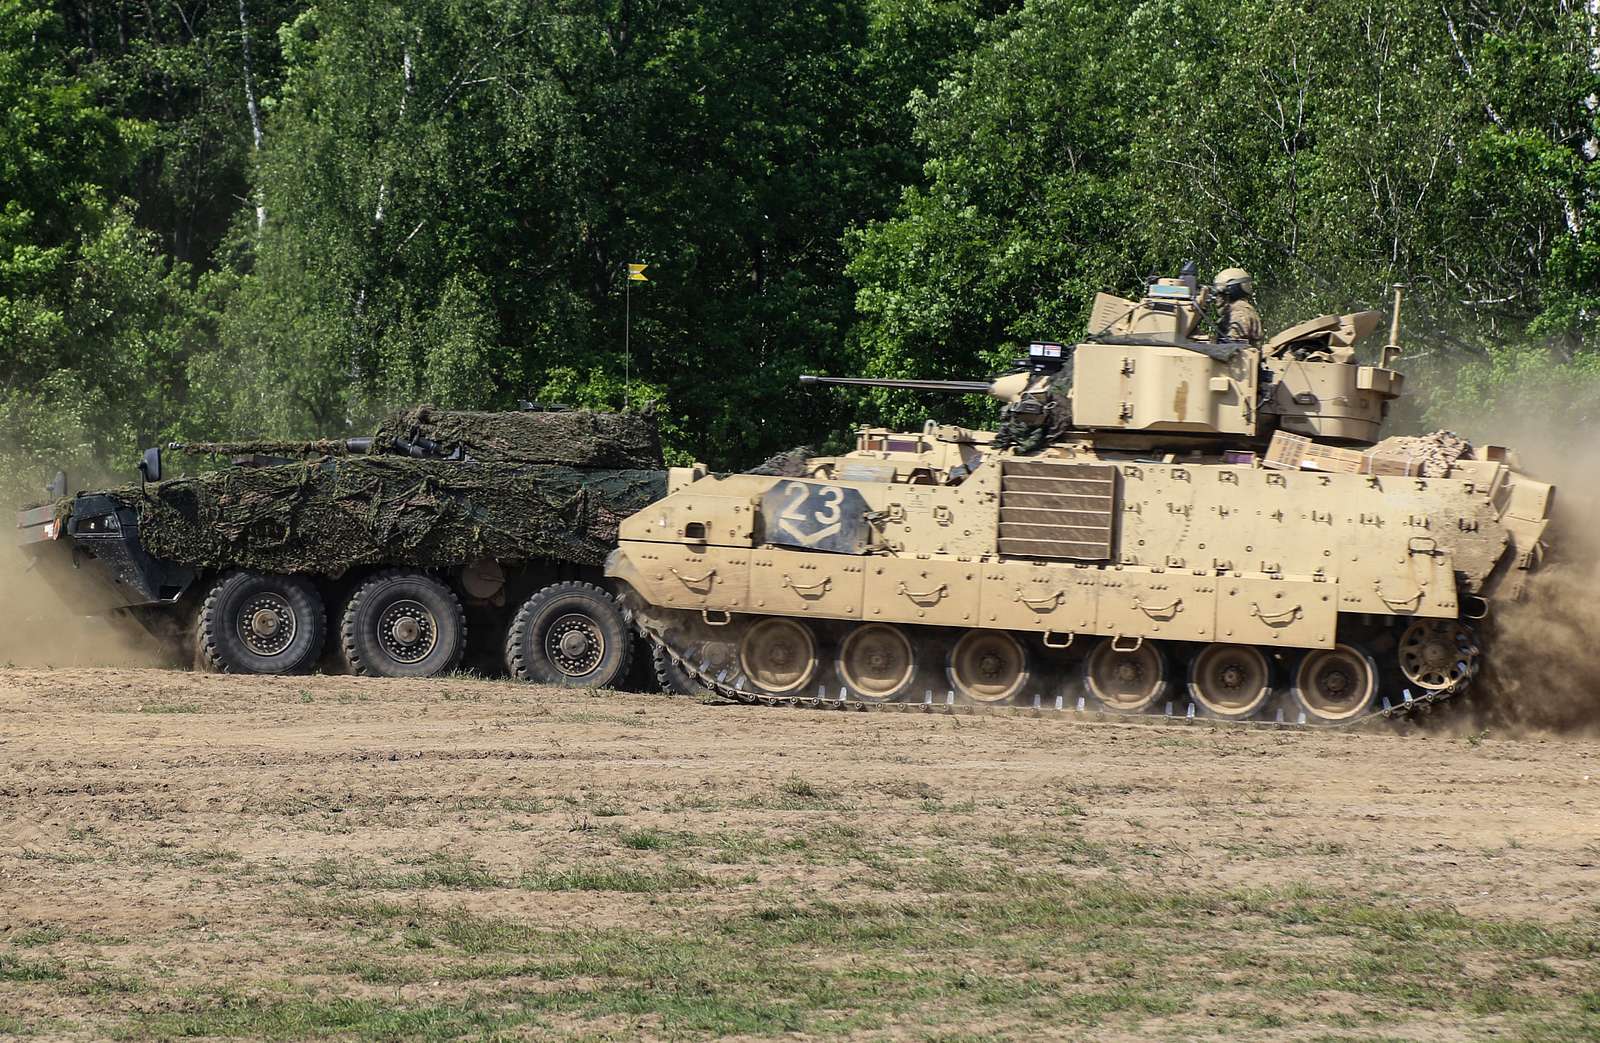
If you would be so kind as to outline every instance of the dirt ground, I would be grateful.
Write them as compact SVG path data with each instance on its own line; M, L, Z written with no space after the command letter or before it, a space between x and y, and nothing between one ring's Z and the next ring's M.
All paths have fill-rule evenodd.
M531 688L503 681L231 678L155 670L0 671L0 1038L462 1038L1285 1039L1600 1039L1600 743L1580 740L1294 733L1026 719L757 709L651 696Z

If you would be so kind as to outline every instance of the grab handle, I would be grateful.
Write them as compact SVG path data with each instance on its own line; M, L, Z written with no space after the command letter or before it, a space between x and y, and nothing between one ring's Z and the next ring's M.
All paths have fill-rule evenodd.
M1423 597L1423 591L1419 589L1414 595L1401 599L1394 599L1384 595L1380 589L1376 595L1389 607L1398 611L1410 607L1420 607Z
M793 590L802 598L812 596L812 591L820 591L815 597L821 597L831 591L831 577L825 577L816 583L808 584L797 584L786 574L783 578L783 586Z
M1257 603L1252 603L1252 614L1258 618L1265 624L1269 626L1279 625L1278 621L1282 621L1282 625L1287 625L1297 620L1303 613L1300 605L1296 605L1283 612L1269 614L1264 612Z
M898 584L898 592L914 602L935 601L942 600L948 592L948 584L942 584L932 590L924 592L914 592L908 589L904 582Z

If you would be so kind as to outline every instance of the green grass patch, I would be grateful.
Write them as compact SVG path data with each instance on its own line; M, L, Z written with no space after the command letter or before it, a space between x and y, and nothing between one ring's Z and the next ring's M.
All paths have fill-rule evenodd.
M619 1024L648 1024L651 1035L702 1039L724 1034L844 1036L887 1030L935 1039L963 1025L984 1025L987 1035L1021 1038L1101 1025L1123 1033L1291 1032L1306 1038L1404 1038L1407 1022L1459 1025L1489 1017L1510 1040L1593 1038L1600 1021L1600 991L1570 968L1590 966L1598 929L1471 917L1451 910L1408 907L1299 888L1203 893L1057 869L1037 871L950 861L902 869L906 890L874 899L759 893L731 912L658 915L628 927L565 928L413 902L335 901L316 904L305 913L352 939L323 972L368 986L394 987L436 980L455 982L464 993L447 1002L361 1006L322 998L210 996L183 1014L135 1018L122 1028L137 1037L192 1031L225 1036L347 1035L359 1038L431 1039L458 1036L605 1034ZM652 893L680 885L678 867L652 873L603 865L530 874L526 887Z
M146 985L143 979L135 975L111 971L98 971L90 973L74 976L59 987L62 992L73 995L84 996L129 995L145 991Z
M14 930L5 936L4 940L9 945L20 948L28 948L52 944L64 938L66 932L57 926L49 925L39 925Z
M665 850L682 848L693 845L696 839L693 834L649 828L641 828L633 830L624 830L619 839L624 847L635 850Z
M62 980L65 976L62 965L56 960L30 959L7 953L0 953L0 982L37 982Z
M314 887L350 890L401 890L434 889L477 890L515 886L515 882L503 879L474 857L445 853L433 853L420 858L403 868L383 867L366 860L322 858L294 876L296 882Z
M538 891L590 891L646 894L696 889L714 884L713 878L686 868L673 866L658 870L641 870L615 866L597 865L538 870L523 875L518 884L524 889Z

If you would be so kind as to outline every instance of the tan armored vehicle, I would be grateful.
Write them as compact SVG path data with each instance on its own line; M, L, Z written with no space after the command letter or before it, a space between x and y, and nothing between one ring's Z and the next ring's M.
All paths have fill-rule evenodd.
M624 521L608 565L671 680L752 701L975 703L1336 724L1462 692L1482 662L1477 626L1537 566L1554 490L1519 473L1511 452L1443 437L1379 440L1388 404L1400 394L1398 311L1376 365L1358 363L1355 346L1381 325L1375 311L1317 318L1258 343L1220 343L1198 336L1206 301L1191 277L1153 280L1137 302L1101 294L1087 338L1075 346L1035 344L1017 370L990 383L802 379L970 392L983 387L1007 404L1005 424L995 434L930 423L920 432L861 431L853 453L808 461L804 478L673 471L667 496Z

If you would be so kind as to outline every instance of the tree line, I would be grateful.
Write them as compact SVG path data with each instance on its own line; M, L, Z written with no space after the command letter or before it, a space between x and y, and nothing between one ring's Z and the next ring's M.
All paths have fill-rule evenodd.
M1324 312L1385 306L1391 283L1410 287L1406 325L1416 424L1519 407L1584 422L1600 402L1600 23L1594 0L1529 4L1476 0L870 0L439 0L421 5L369 0L0 0L0 436L16 467L126 461L138 444L221 435L324 436L364 428L384 409L421 400L462 408L510 408L527 399L608 408L654 403L673 455L733 467L797 443L827 441L857 419L916 424L932 412L975 414L976 404L798 390L800 372L978 377L1006 364L1019 340L1081 334L1095 291L1132 292L1147 273L1241 265L1255 272L1269 330ZM625 298L627 263L650 265Z

